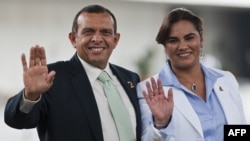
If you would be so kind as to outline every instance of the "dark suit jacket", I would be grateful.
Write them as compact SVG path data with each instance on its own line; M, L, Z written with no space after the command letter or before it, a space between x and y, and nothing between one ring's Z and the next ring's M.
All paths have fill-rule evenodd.
M100 118L96 101L88 77L79 60L76 54L68 61L52 63L48 65L49 70L56 70L56 75L52 87L47 92L43 94L41 99L28 114L22 113L19 109L19 104L23 91L23 90L8 100L5 109L5 123L12 127L19 129L37 128L38 134L41 141L104 141ZM127 93L130 100L135 109L137 126L136 129L137 135L137 141L141 141L141 121L140 110L136 92L136 85L139 81L139 76L135 73L110 63L110 66L114 74L115 74ZM134 87L130 87L132 82Z

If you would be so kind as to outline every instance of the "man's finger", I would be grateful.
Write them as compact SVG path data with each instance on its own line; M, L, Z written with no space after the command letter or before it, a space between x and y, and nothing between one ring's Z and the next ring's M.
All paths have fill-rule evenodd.
M24 52L21 56L21 58L23 69L24 73L28 68L26 58Z
M35 65L35 51L34 47L31 47L30 50L29 64L29 67L31 67Z
M46 82L52 83L54 79L56 72L55 71L51 71L48 75L46 79L48 81Z
M46 66L47 65L46 60L46 55L44 47L41 47L40 52L41 65L44 66Z
M41 63L41 56L40 58L41 54L40 52L40 48L37 44L35 47L35 65L40 65Z

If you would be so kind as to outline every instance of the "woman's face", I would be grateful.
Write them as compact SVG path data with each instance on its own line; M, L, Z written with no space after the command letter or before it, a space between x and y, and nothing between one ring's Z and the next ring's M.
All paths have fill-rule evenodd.
M168 57L170 61L172 66L176 69L186 69L191 68L197 65L199 65L199 60L200 52L203 41L199 33L191 22L187 20L182 20L173 24L170 31L169 38L166 40L165 45L165 50Z

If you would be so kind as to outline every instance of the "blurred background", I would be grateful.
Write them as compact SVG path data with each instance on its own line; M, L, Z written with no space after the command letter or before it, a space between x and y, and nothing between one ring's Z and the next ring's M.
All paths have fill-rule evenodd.
M83 7L89 4L100 4L110 9L116 16L118 24L118 30L121 34L121 39L111 58L111 62L121 65L139 73L143 79L158 72L164 63L166 58L163 47L159 45L155 42L155 37L159 27L166 13L173 8L180 7L184 7L189 9L204 19L204 32L205 46L204 45L205 58L202 62L213 67L231 71L238 79L245 112L248 123L250 124L250 41L250 17L250 1L246 0L239 0L235 1L231 0L158 0L60 0L0 0L0 45L1 49L0 56L0 131L0 141L39 141L35 129L24 130L19 130L8 127L4 122L3 113L7 99L15 94L23 88L22 77L21 54L24 53L29 57L29 48L36 44L43 45L46 49L48 63L54 62L60 60L69 60L75 51L68 39L68 34L71 30L73 19L76 13Z

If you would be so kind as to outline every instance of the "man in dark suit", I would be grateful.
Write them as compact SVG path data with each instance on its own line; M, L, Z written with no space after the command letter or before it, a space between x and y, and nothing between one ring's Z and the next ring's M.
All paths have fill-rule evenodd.
M101 83L97 78L102 71L106 71L119 91L123 101L128 109L135 140L141 141L141 121L140 110L135 87L140 80L138 74L116 65L109 63L109 57L119 41L120 35L117 31L117 25L115 16L107 9L99 5L89 5L80 10L76 15L73 24L72 31L68 36L76 52L70 60L57 62L47 65L46 60L45 48L38 45L31 47L30 54L29 65L26 61L26 56L22 54L24 89L8 100L5 110L5 123L14 128L21 129L37 128L38 135L41 141L118 141L119 137L113 117L108 105Z

